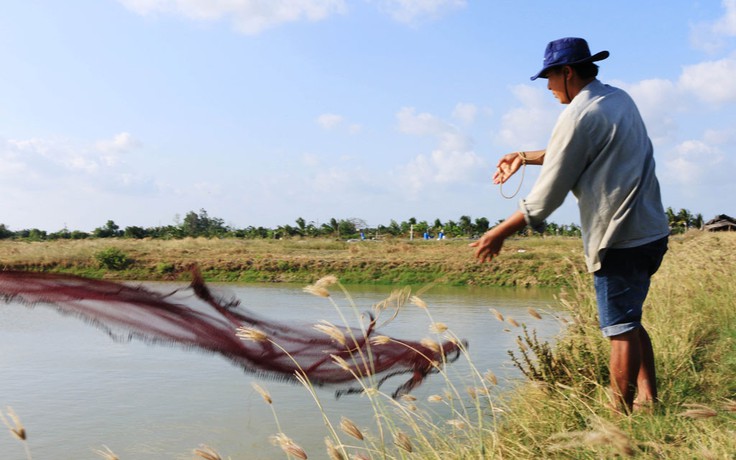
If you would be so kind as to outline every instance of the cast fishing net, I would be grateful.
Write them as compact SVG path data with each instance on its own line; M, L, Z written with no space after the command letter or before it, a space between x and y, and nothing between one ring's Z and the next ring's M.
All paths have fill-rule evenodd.
M393 392L394 397L409 392L423 381L425 377L459 356L462 345L454 341L428 344L422 341L409 341L378 335L372 315L366 327L340 327L329 325L291 324L259 316L241 306L238 299L215 295L195 268L190 286L167 293L161 293L140 285L61 274L15 271L0 271L0 294L6 302L15 301L31 306L42 304L53 306L62 314L74 315L104 330L114 338L126 340L136 338L151 343L173 344L222 355L248 372L276 379L298 380L297 375L306 378L312 385L335 385L337 395L362 391L360 383L373 378L373 385L379 387L390 377L406 373L410 377Z

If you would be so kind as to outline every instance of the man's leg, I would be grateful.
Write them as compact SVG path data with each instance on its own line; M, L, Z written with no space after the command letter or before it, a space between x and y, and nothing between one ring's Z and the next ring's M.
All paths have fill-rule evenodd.
M655 365L654 355L651 340L646 330L642 327L638 329L641 348L641 363L637 378L637 386L638 392L634 404L642 409L652 406L657 400L657 387Z
M623 406L627 412L632 412L638 377L643 369L642 348L640 332L641 327L622 334L610 337L611 346L610 359L610 373L611 387L615 400L617 406Z

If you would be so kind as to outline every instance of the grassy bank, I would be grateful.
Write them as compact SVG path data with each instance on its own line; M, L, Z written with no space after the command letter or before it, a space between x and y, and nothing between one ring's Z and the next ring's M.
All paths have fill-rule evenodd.
M591 459L635 455L640 458L695 459L736 459L736 295L736 234L714 234L692 233L682 237L673 238L662 268L654 278L649 299L645 307L644 323L652 337L656 358L661 403L652 414L635 414L629 417L616 416L606 409L608 376L607 366L609 347L598 331L594 295L589 280L584 280L562 300L570 309L573 320L565 336L555 345L553 356L542 356L534 363L546 376L532 385L523 386L508 402L507 415L499 426L493 449L498 458L570 458Z
M287 282L310 283L327 274L337 275L344 284L421 285L431 283L455 285L536 286L568 286L573 274L584 271L581 240L574 238L552 237L528 237L508 241L502 258L490 265L482 265L475 262L467 240L423 241L394 240L353 242L313 239L267 240L214 239L154 240L115 239L61 240L42 242L0 241L0 266L5 269L55 271L118 279L155 280L188 280L188 267L197 263L208 281L263 282ZM119 265L104 264L99 257L106 252L115 251L126 259Z

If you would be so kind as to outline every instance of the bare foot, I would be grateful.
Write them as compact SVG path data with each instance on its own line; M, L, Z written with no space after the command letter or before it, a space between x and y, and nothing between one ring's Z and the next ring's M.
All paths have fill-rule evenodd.
M643 414L651 415L654 413L655 401L651 400L635 400L633 403L633 412Z

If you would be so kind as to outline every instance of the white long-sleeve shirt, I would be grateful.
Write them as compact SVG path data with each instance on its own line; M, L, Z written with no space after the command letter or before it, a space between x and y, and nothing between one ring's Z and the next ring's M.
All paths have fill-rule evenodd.
M607 248L635 247L661 238L669 234L668 220L664 211L655 170L652 145L636 105L626 92L595 80L583 88L559 116L548 145L539 177L528 197L520 201L520 209L527 223L534 228L539 228L550 214L562 204L568 192L572 191L578 201L586 261L589 272L598 271Z

